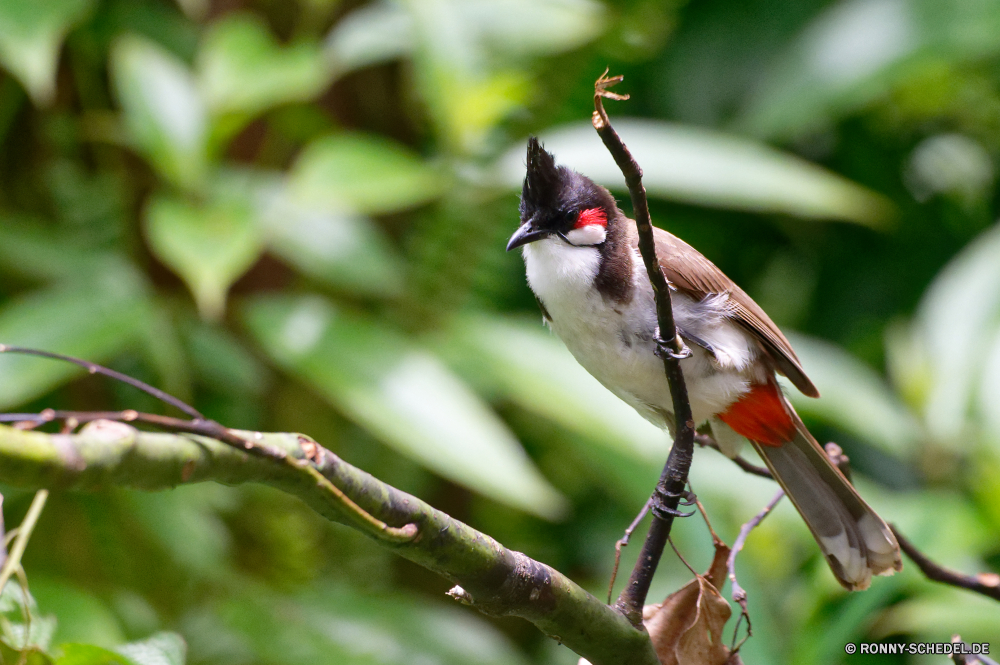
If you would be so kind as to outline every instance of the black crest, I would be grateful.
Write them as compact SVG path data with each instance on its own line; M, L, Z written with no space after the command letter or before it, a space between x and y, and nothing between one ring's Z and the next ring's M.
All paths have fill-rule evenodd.
M534 217L535 226L563 231L571 228L577 214L582 210L598 207L603 208L611 219L615 210L615 202L609 192L586 177L564 166L558 166L553 155L544 149L535 137L529 137L527 149L527 168L521 195L520 214L522 222Z
M541 209L558 207L559 196L565 180L565 167L558 167L552 154L545 150L534 136L528 139L527 154L527 170L523 183L520 212L524 218L526 212Z

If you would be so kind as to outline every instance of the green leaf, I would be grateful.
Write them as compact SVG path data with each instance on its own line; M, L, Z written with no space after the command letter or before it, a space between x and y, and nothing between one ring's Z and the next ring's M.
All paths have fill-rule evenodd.
M505 399L615 450L643 461L662 461L667 453L669 439L668 434L644 420L638 413L602 385L580 366L560 341L537 320L530 322L496 316L470 316L458 321L453 329L441 342L440 351L469 382L499 393Z
M555 53L578 47L597 37L604 26L604 10L600 4L586 0L440 0L436 2L409 0L405 5L409 12L419 47L418 52L433 69L451 68L457 80L482 81L491 73L498 73L495 63L532 55Z
M306 207L341 212L353 210L365 214L378 214L392 212L425 203L439 196L445 186L443 174L400 145L382 137L355 133L332 135L316 140L306 148L292 167L289 184L291 196Z
M220 510L233 508L235 490L220 485L200 484L180 487L170 491L152 493L130 492L124 499L128 508L135 514L136 520L148 534L189 576L205 579L224 579L227 574L228 555L230 550L229 531L219 515Z
M192 317L183 328L184 337L191 362L197 368L199 377L203 382L218 391L240 396L245 400L247 395L260 395L264 393L268 380L267 372L262 364L243 344L239 339L228 333L225 329L207 324Z
M898 400L886 382L872 369L842 349L828 342L797 334L788 334L789 338L807 373L823 395L818 399L806 398L786 380L781 379L794 406L801 414L816 417L842 429L893 454L907 457L921 434L915 418Z
M93 0L0 0L0 63L19 80L29 93L36 105L49 105L55 96L55 78L61 44L70 29L84 20L93 7Z
M945 642L949 641L952 633L960 633L964 642L996 642L996 626L1000 624L1000 608L995 600L959 589L950 587L936 587L915 597L904 599L884 610L879 619L880 628L887 634L901 634L912 635L918 640Z
M175 633L160 632L143 641L130 643L112 649L108 649L86 644L67 644L62 646L64 655L56 661L56 665L183 665L185 661L186 647L183 638Z
M450 7L464 30L471 31L490 51L523 56L556 53L579 47L597 37L604 27L605 10L599 3L584 0L453 0Z
M463 20L458 4L445 0L441 2L408 2L407 6L411 15L418 44L414 61L419 91L450 152L461 154L473 154L484 151L487 133L501 120L526 100L529 93L528 73L518 69L489 66L490 60L478 30Z
M56 660L55 665L134 665L127 658L113 651L95 645L76 643L68 643L60 646L64 654Z
M86 642L107 647L123 642L125 637L115 615L102 600L84 589L58 579L32 574L30 581L31 590L39 605L59 618L53 640L56 645L68 642Z
M564 498L544 479L507 428L485 404L431 354L408 343L400 334L371 320L337 310L319 297L260 299L249 308L245 318L253 335L276 362L321 392L337 408L391 446L447 478L497 500L547 518L555 518L566 509Z
M157 195L149 204L145 214L145 229L150 248L161 261L175 271L189 287L203 317L212 321L220 318L224 312L227 292L232 283L256 262L263 250L263 239L250 202L220 189L210 200L194 203L166 194Z
M739 127L758 136L787 139L821 127L878 99L931 63L955 64L1000 54L1000 4L994 0L971 2L963 0L845 0L833 5L808 25L765 76L765 80L737 123Z
M966 247L943 268L922 297L914 324L914 332L929 364L931 379L924 411L925 425L938 442L955 446L961 445L967 435L973 396L983 369L984 354L997 331L1000 318L1000 223L984 232Z
M115 92L122 109L131 145L146 157L162 176L187 189L198 190L205 180L208 170L206 145L207 135L206 110L192 75L183 62L156 44L143 38L128 36L115 41L111 54L111 71Z
M197 66L199 85L208 106L213 114L239 113L249 117L280 104L311 99L322 91L330 79L329 69L320 47L317 43L301 42L285 47L279 47L264 22L253 14L231 14L222 20L211 23L198 55Z
M291 596L278 596L269 592L239 595L219 604L212 615L198 617L185 632L195 632L191 639L192 654L203 641L207 651L216 645L221 634L233 641L240 639L240 651L247 651L246 661L290 665L306 663L322 665L411 665L418 663L445 665L525 665L527 660L504 634L478 615L458 608L411 598L399 589L390 596L352 590L344 586L322 583L313 590Z
M383 297L398 295L403 290L404 263L379 227L363 216L348 211L307 205L291 196L286 182L275 178L259 183L256 189L260 219L266 234L269 248L303 273L356 295Z
M844 644L858 639L879 610L891 602L892 597L899 594L902 584L899 578L893 578L871 588L868 593L849 595L839 606L836 615L821 625L814 628L814 633L796 643L797 648L789 659L790 662L831 664L838 661L829 656L843 648Z
M14 651L35 652L43 653L48 649L56 628L56 617L49 615L40 615L37 603L30 593L25 593L15 578L7 583L0 596L0 642Z
M525 104L531 93L531 82L523 70L510 70L477 77L460 78L443 63L428 76L434 80L421 87L427 91L427 103L441 127L451 149L460 154L475 155L484 153L489 146L487 140L495 126Z
M126 657L135 665L184 665L186 654L186 646L182 637L176 633L166 632L160 632L142 641L129 643L115 648L115 651Z
M326 38L324 48L333 68L338 76L365 67L396 59L411 53L415 46L412 19L404 7L394 2L370 2L350 12L335 24Z
M96 362L103 362L134 342L140 334L148 306L141 288L141 279L136 273L116 271L95 275L81 275L75 284L42 290L8 302L0 311L0 343L42 349L84 358ZM42 395L84 371L66 363L3 353L0 357L0 408L10 407Z
M596 37L603 27L604 12L602 5L584 0L475 0L469 1L436 3L436 7L428 10L427 3L415 4L409 7L393 2L373 2L354 10L337 22L326 39L326 51L339 75L360 68L410 55L416 48L416 20L430 15L426 25L434 31L423 36L431 47L448 48L440 42L446 30L432 18L436 8L457 33L469 36L483 50L505 54L509 57L559 52L577 47ZM476 55L471 59L481 61L483 57ZM468 68L468 60L460 65Z
M0 595L0 613L7 618L16 620L20 618L19 614L25 609L33 613L38 611L38 605L34 598L30 592L26 593L15 579L12 583L5 585Z
M614 125L643 170L643 183L650 195L688 203L741 210L789 214L801 217L851 221L875 227L884 226L890 211L890 204L882 197L842 177L801 159L747 139L693 126L634 119L615 119ZM626 187L621 172L588 122L542 132L544 143L560 162L612 189L622 190ZM519 188L524 176L524 146L519 143L500 162L501 177L507 185Z
M1000 396L1000 327L998 327L986 348L982 365L982 375L978 393L978 413L983 421L985 437L993 443L1000 452ZM994 486L1000 491L1000 483Z
M89 273L112 263L124 267L127 261L124 257L112 251L88 247L62 229L44 221L2 216L0 220L0 270L41 280L72 278Z
M500 121L525 105L533 91L529 71L516 66L517 61L536 54L557 52L576 47L596 37L605 25L601 5L585 0L440 0L436 2L410 0L405 3L411 17L416 44L414 60L419 92L451 152L468 155L487 152L490 133Z

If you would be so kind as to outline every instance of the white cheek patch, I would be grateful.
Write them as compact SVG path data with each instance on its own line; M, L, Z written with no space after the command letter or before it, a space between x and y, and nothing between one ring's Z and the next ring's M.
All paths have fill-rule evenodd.
M600 253L593 247L573 247L554 235L524 246L523 251L529 285L554 317L559 317L559 311L567 307L571 311L575 308L583 294L589 292L599 269Z
M565 234L566 239L572 244L576 246L587 246L599 244L605 240L606 236L606 228L598 224L590 224L579 228L573 229Z

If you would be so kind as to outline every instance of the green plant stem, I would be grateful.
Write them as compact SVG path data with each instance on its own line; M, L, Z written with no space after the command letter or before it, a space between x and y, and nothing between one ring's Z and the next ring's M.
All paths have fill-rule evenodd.
M46 502L49 492L45 489L39 489L36 493L25 517L17 531L17 535L11 547L9 554L0 571L0 594L3 590L10 577L18 568L25 549Z
M302 434L233 432L255 444L284 452L295 464L283 464L275 458L252 454L208 437L186 434L141 432L122 422L109 427L86 427L77 434L50 434L0 426L0 481L23 487L46 487L52 489L94 490L115 486L146 490L168 489L181 484L210 481L233 485L251 482L264 483L298 497L327 518L358 529L388 549L439 574L462 588L453 595L486 614L523 617L595 665L616 664L657 665L658 661L646 633L633 627L627 619L554 569L504 547L494 539L349 464ZM414 524L417 535L406 540L360 524L342 500L329 491L328 482L364 512L398 530ZM301 471L308 464L322 479Z

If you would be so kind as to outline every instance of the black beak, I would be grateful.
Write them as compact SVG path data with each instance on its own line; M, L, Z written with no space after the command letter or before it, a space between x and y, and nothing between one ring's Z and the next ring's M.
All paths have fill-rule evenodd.
M511 237L506 247L506 251L510 251L514 249L538 240L550 235L550 231L542 229L535 229L530 219L519 227Z

